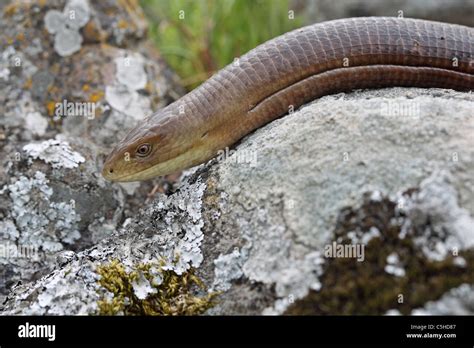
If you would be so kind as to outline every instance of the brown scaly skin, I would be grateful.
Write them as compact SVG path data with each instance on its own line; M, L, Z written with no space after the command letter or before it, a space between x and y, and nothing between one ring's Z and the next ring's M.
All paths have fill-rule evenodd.
M285 34L256 47L234 63L224 68L200 86L177 101L158 111L132 130L115 148L106 160L102 174L105 178L112 181L140 181L171 173L200 164L215 156L219 150L231 145L250 132L287 113L290 107L295 109L307 102L324 95L361 88L378 88L395 86L448 88L458 90L474 90L474 29L469 27L423 20L382 17L369 17L337 20L308 26Z

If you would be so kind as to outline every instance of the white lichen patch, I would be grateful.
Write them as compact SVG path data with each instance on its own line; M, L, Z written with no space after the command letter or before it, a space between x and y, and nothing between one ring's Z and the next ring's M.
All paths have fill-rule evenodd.
M0 52L0 81L10 82L13 75L13 71L12 69L21 67L22 73L26 76L30 76L37 71L37 67L28 60L23 52L17 51L13 45L9 45L11 46L6 46L4 50Z
M3 81L7 81L9 80L10 70L7 68L0 68L0 79L5 80Z
M139 93L138 91L145 88L147 83L147 76L145 68L145 59L140 53L127 53L121 50L121 55L115 59L116 73L116 79L113 84L106 86L105 95L105 99L111 107L133 119L138 121L151 112L150 99Z
M22 71L24 72L25 76L32 76L38 69L35 64L32 63L22 51L17 51L13 45L6 47L4 51L0 55L0 69L16 67L21 67ZM32 41L35 42L35 40Z
M302 298L308 294L309 290L319 291L322 285L319 279L323 273L324 258L319 251L314 251L305 255L303 259L299 259L282 260L281 264L287 266L278 270L273 270L263 279L260 274L260 279L267 283L274 283L277 299L272 307L268 307L263 310L261 314L268 315L274 315L283 313L295 300ZM250 274L248 267L255 268L255 264L247 263L244 267L245 274L248 275ZM268 269L261 269L265 272L268 272ZM254 275L251 279L257 280Z
M81 163L85 162L85 158L80 154L72 150L67 142L54 139L49 140L38 143L26 144L23 148L27 155L31 159L39 159L49 164L51 164L52 168L76 168Z
M135 91L129 89L122 85L116 85L112 86L106 86L105 96L105 100L115 109L120 112L125 114L130 117L134 120L138 121L143 119L143 115L147 115L151 111L151 107L150 100L144 96Z
M36 251L30 247L25 248L18 244L18 240L20 236L19 232L13 221L9 219L7 219L0 221L0 265L10 265L18 263L19 259L31 259L38 255L33 255ZM5 280L0 280L0 284L3 286Z
M265 308L262 312L263 315L280 315L292 304L298 299L302 298L308 294L309 290L319 291L322 285L319 279L323 274L323 266L325 261L323 255L318 251L314 251L305 255L304 259L300 260L288 260L288 266L279 272L275 272L272 279L275 284L275 292L278 297L273 306Z
M19 233L13 221L9 220L1 220L0 223L0 239L15 240L19 237ZM0 191L0 194L2 194L2 191Z
M64 14L66 17L66 23L69 28L72 28L77 30L81 28L86 25L90 18L90 13L91 11L87 0L69 0L66 5L64 9Z
M60 32L55 35L54 42L54 49L60 56L64 57L69 56L76 52L80 50L82 43L82 37L78 31L71 29L67 28L63 28Z
M369 230L370 231L365 232L359 229L355 231L351 231L347 233L347 237L350 239L352 244L361 244L366 245L373 239L381 236L380 232L376 227L372 226ZM340 239L339 242L341 241Z
M46 13L44 20L45 22L45 27L47 31L51 34L55 34L61 30L63 27L64 29L66 19L64 15L59 11L55 10L51 10Z
M448 254L455 256L462 250L474 247L474 220L466 209L459 206L457 193L451 182L451 175L445 171L436 172L421 182L419 192L415 194L413 198L405 203L406 207L404 209L408 217L406 224L401 230L406 231L411 228L417 231L414 237L415 244L420 248L428 259L439 261L445 259Z
M172 204L178 212L186 216L186 222L182 229L173 221L177 219L176 211L168 212L165 217L165 221L174 233L184 231L184 236L177 241L168 250L166 257L167 263L162 269L175 271L179 275L186 271L192 267L198 268L203 260L203 256L201 250L201 244L204 237L202 230L204 224L201 216L202 202L202 198L206 185L199 182L193 188L193 193L186 195L177 195L162 205L160 203L158 206L164 207Z
M376 202L381 202L383 198L383 197L380 191L375 190L373 191L372 192L370 198L371 201Z
M14 47L13 46L9 46L1 53L0 58L0 79L4 80L6 83L9 79L10 74L11 72L9 68L13 66L12 63L11 58L15 55L16 51Z
M115 59L116 69L117 70L116 74L118 82L126 87L131 90L137 90L144 89L146 85L147 81L147 77L144 66L144 61L143 57L139 54L130 54L129 56L123 57L118 57Z
M467 263L466 261L463 257L459 256L453 258L453 264L457 266L458 267L462 268L466 267Z
M474 285L470 284L462 284L461 286L452 289L441 297L439 300L426 303L423 308L414 309L411 314L414 315L474 315Z
M397 253L393 252L393 253L389 254L386 259L386 263L387 263L384 269L386 273L391 274L398 277L404 277L406 273L405 270L401 264L399 257Z
M384 315L391 316L398 316L403 314L397 309L390 309L389 311L388 309Z
M56 10L51 10L46 13L44 20L46 29L50 34L55 35L54 40L54 49L61 57L69 56L80 50L82 43L82 37L79 31L90 19L91 11L87 0L69 0L62 13Z
M48 122L45 117L41 116L42 115L38 112L30 112L26 114L25 119L25 127L31 131L31 133L39 136L43 136L46 132L46 130L48 126Z
M74 251L70 250L65 250L65 251L58 253L58 255L56 257L56 264L61 267L75 260L77 260L77 255Z
M151 106L150 99L138 92L140 90L145 88L148 80L145 68L146 60L140 53L132 53L125 51L121 51L120 55L115 58L116 77L113 83L105 87L105 99L111 107L135 121L139 121L143 119L144 115L148 115L151 111Z
M157 289L153 287L149 280L144 276L143 272L139 272L138 275L138 279L132 282L133 291L138 299L143 300L147 298L150 294L153 294L157 292Z
M85 315L95 313L97 309L97 302L99 298L97 291L99 287L97 283L98 275L90 269L90 262L81 262L76 261L59 270L56 270L27 287L20 287L12 290L16 293L13 306L7 309L3 314L16 315L14 314L31 315L63 315L68 314Z
M245 254L248 252L245 248L241 251L236 248L232 253L223 255L221 253L214 261L215 268L214 273L214 279L212 289L218 291L226 291L230 289L231 285L231 281L238 279L243 276L242 265L243 267L243 262L247 257Z
M147 264L159 262L164 270L171 270L180 275L187 271L192 267L196 268L200 266L203 260L201 246L204 236L202 230L204 223L201 215L202 203L202 198L206 185L199 181L191 185L184 186L177 192L169 196L159 194L156 201L144 211L140 217L131 221L126 221L120 231L125 236L119 246L119 252L123 264L130 267L138 262ZM127 231L138 223L142 225L141 229L147 233L134 236ZM156 274L156 282L160 281L161 274Z
M80 238L80 234L77 228L77 224L80 220L80 216L76 213L74 201L66 202L50 202L53 191L49 185L49 181L43 173L37 171L32 179L22 176L16 179L14 177L12 183L3 187L0 191L2 195L8 194L12 204L11 216L20 235L15 235L15 240L19 245L28 246L28 245L47 252L55 252L63 249L63 243L67 243L71 244L76 240Z

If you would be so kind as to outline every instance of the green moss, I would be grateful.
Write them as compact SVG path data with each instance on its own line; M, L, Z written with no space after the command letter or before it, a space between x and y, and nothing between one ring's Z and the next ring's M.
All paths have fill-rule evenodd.
M204 283L191 271L178 276L174 271L162 270L162 265L150 264L139 264L128 273L119 261L114 260L109 263L98 267L97 272L100 276L99 284L113 295L112 299L103 298L98 301L99 315L114 315L122 313L126 315L196 315L204 312L215 304L214 300L218 293L210 293L200 296L195 296L194 292L198 289L205 290ZM133 289L133 283L138 280L140 276L144 276L156 291L142 300L137 297ZM162 280L161 284L153 283L158 270Z
M354 259L340 258L326 259L324 274L321 278L322 287L320 291L312 291L304 298L291 305L285 313L291 315L355 315L372 315L383 314L390 309L397 309L403 314L409 314L413 308L421 307L428 301L439 299L445 292L464 283L474 283L474 250L469 250L458 253L466 260L466 267L459 267L454 264L452 255L441 261L434 261L427 259L411 237L417 231L410 231L405 239L399 239L400 227L406 217L397 215L394 203L387 199L377 202L366 199L365 203L357 210L349 208L341 212L335 232L335 240L341 238L339 243L350 243L347 233L359 229L367 233L374 226L381 232L381 236L371 240L365 247L365 262L358 262ZM406 273L402 278L385 273L386 258L395 250ZM399 223L395 222L394 218L399 218Z

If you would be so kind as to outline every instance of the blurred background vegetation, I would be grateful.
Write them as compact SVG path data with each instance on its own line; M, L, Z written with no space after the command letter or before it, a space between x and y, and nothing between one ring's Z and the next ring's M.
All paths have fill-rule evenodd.
M150 36L157 46L164 58L182 79L182 84L188 89L192 89L207 79L215 72L246 52L269 39L303 25L303 18L295 13L293 19L289 19L290 0L179 0L165 1L143 0L141 2L150 23Z
M474 0L293 0L139 0L147 15L150 27L149 35L164 58L182 79L182 85L189 90L200 84L215 72L246 52L267 40L291 30L309 24L339 18L362 16L398 16L402 10L404 17L421 18L474 26ZM289 18L289 10L294 11L294 19Z

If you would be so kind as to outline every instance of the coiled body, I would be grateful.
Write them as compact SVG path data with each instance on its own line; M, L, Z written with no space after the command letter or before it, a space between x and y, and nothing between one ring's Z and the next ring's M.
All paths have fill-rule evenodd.
M309 101L324 95L360 88L376 88L394 86L435 87L463 90L474 90L474 28L422 20L378 17L369 17L338 20L312 25L288 33L262 44L220 71L200 86L177 101L158 111L130 132L117 146L106 161L103 173L109 180L126 181L144 180L158 175L163 175L201 163L215 156L217 151L233 144L248 133L281 116ZM150 153L145 156L134 156L140 144L150 144ZM121 159L126 151L133 157L128 162Z

